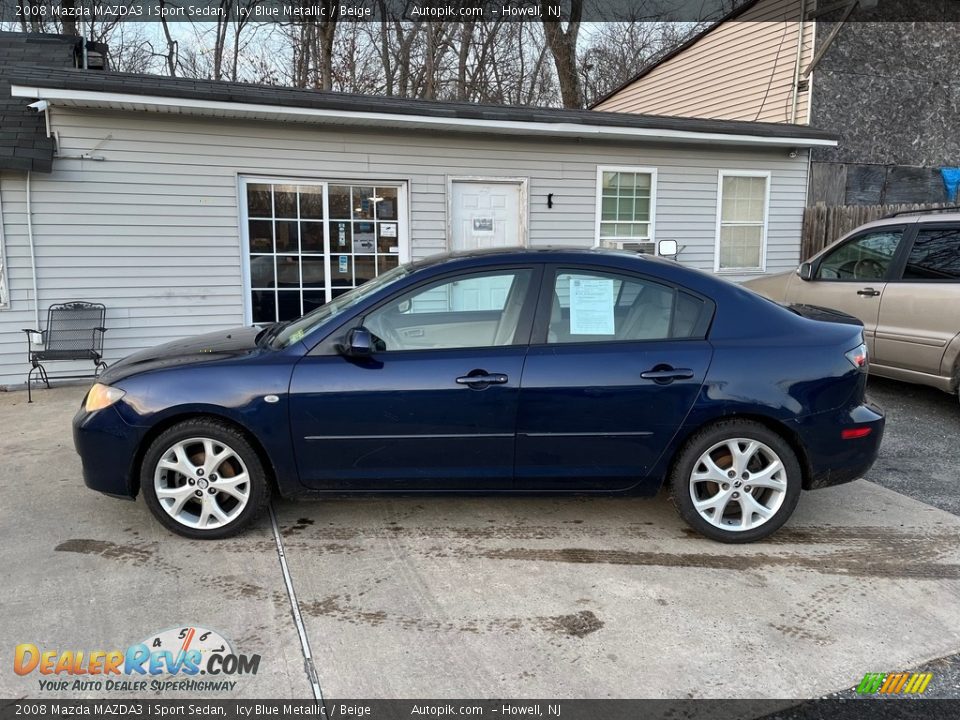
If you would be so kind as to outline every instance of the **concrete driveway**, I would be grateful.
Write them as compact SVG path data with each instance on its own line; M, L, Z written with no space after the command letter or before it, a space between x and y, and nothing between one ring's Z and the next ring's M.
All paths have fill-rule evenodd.
M805 494L792 521L769 541L747 546L718 545L689 533L664 498L379 498L275 503L276 530L269 516L238 540L196 543L169 534L150 518L144 504L109 499L84 489L68 426L84 388L67 387L37 392L32 406L21 392L0 394L0 487L0 576L5 584L0 625L4 659L0 673L0 697L104 697L103 690L40 691L38 672L22 677L11 672L12 648L22 642L60 651L123 649L168 628L193 627L218 631L239 652L263 656L258 674L228 678L237 684L207 697L442 697L733 697L810 698L856 685L865 673L910 669L960 651L960 525L947 499L941 509L868 481ZM937 397L938 429L928 430L930 411L898 398L891 409L887 442L872 480L904 482L903 474L926 474L923 452L907 441L911 434L936 447L938 497L949 496L960 452L955 442L960 414L955 398ZM889 383L878 394L897 397L902 386ZM144 697L144 692L119 691L113 697ZM165 693L166 698L199 694L187 691ZM936 676L927 693L938 693Z

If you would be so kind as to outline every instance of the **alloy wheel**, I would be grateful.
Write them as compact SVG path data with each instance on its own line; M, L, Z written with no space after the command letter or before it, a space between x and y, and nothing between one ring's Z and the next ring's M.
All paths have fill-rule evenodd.
M788 485L785 467L780 457L766 444L750 438L732 438L715 444L699 457L690 476L689 489L694 507L701 517L712 525L725 531L742 532L755 529L775 516L784 502Z
M223 442L206 437L196 437L177 442L165 451L156 465L154 476L154 489L161 508L180 525L195 529L210 530L226 526L241 514L249 501L251 488L248 470L238 453Z

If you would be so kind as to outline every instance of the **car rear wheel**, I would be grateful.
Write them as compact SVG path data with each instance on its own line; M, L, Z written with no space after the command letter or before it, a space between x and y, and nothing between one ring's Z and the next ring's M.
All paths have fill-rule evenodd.
M696 433L684 446L673 469L670 480L671 499L682 518L699 533L721 542L744 543L767 537L784 524L795 508L799 498L802 482L800 465L792 448L782 437L759 423L745 420L731 420L718 423Z
M269 499L269 487L262 464L256 452L240 431L230 425L211 419L194 419L177 424L162 433L150 446L145 455L141 473L141 485L146 503L155 517L170 530L183 536L199 539L218 539L236 534L262 513Z

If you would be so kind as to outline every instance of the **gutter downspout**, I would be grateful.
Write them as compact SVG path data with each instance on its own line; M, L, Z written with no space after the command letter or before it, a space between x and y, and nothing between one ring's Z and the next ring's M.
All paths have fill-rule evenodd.
M800 9L800 15L798 25L798 41L793 82L790 121L791 125L796 123L799 88L799 84L801 76L801 71L802 53L804 37L804 25L806 10L806 0L801 0Z
M28 170L26 180L26 223L31 264L35 320L35 328L40 330L40 319L37 270L36 266L32 220L31 197L31 171Z

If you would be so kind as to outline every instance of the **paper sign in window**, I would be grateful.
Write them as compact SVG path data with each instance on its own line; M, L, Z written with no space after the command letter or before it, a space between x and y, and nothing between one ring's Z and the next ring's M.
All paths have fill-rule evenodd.
M570 280L570 335L615 335L614 298L614 280L610 278L590 278L573 276Z

